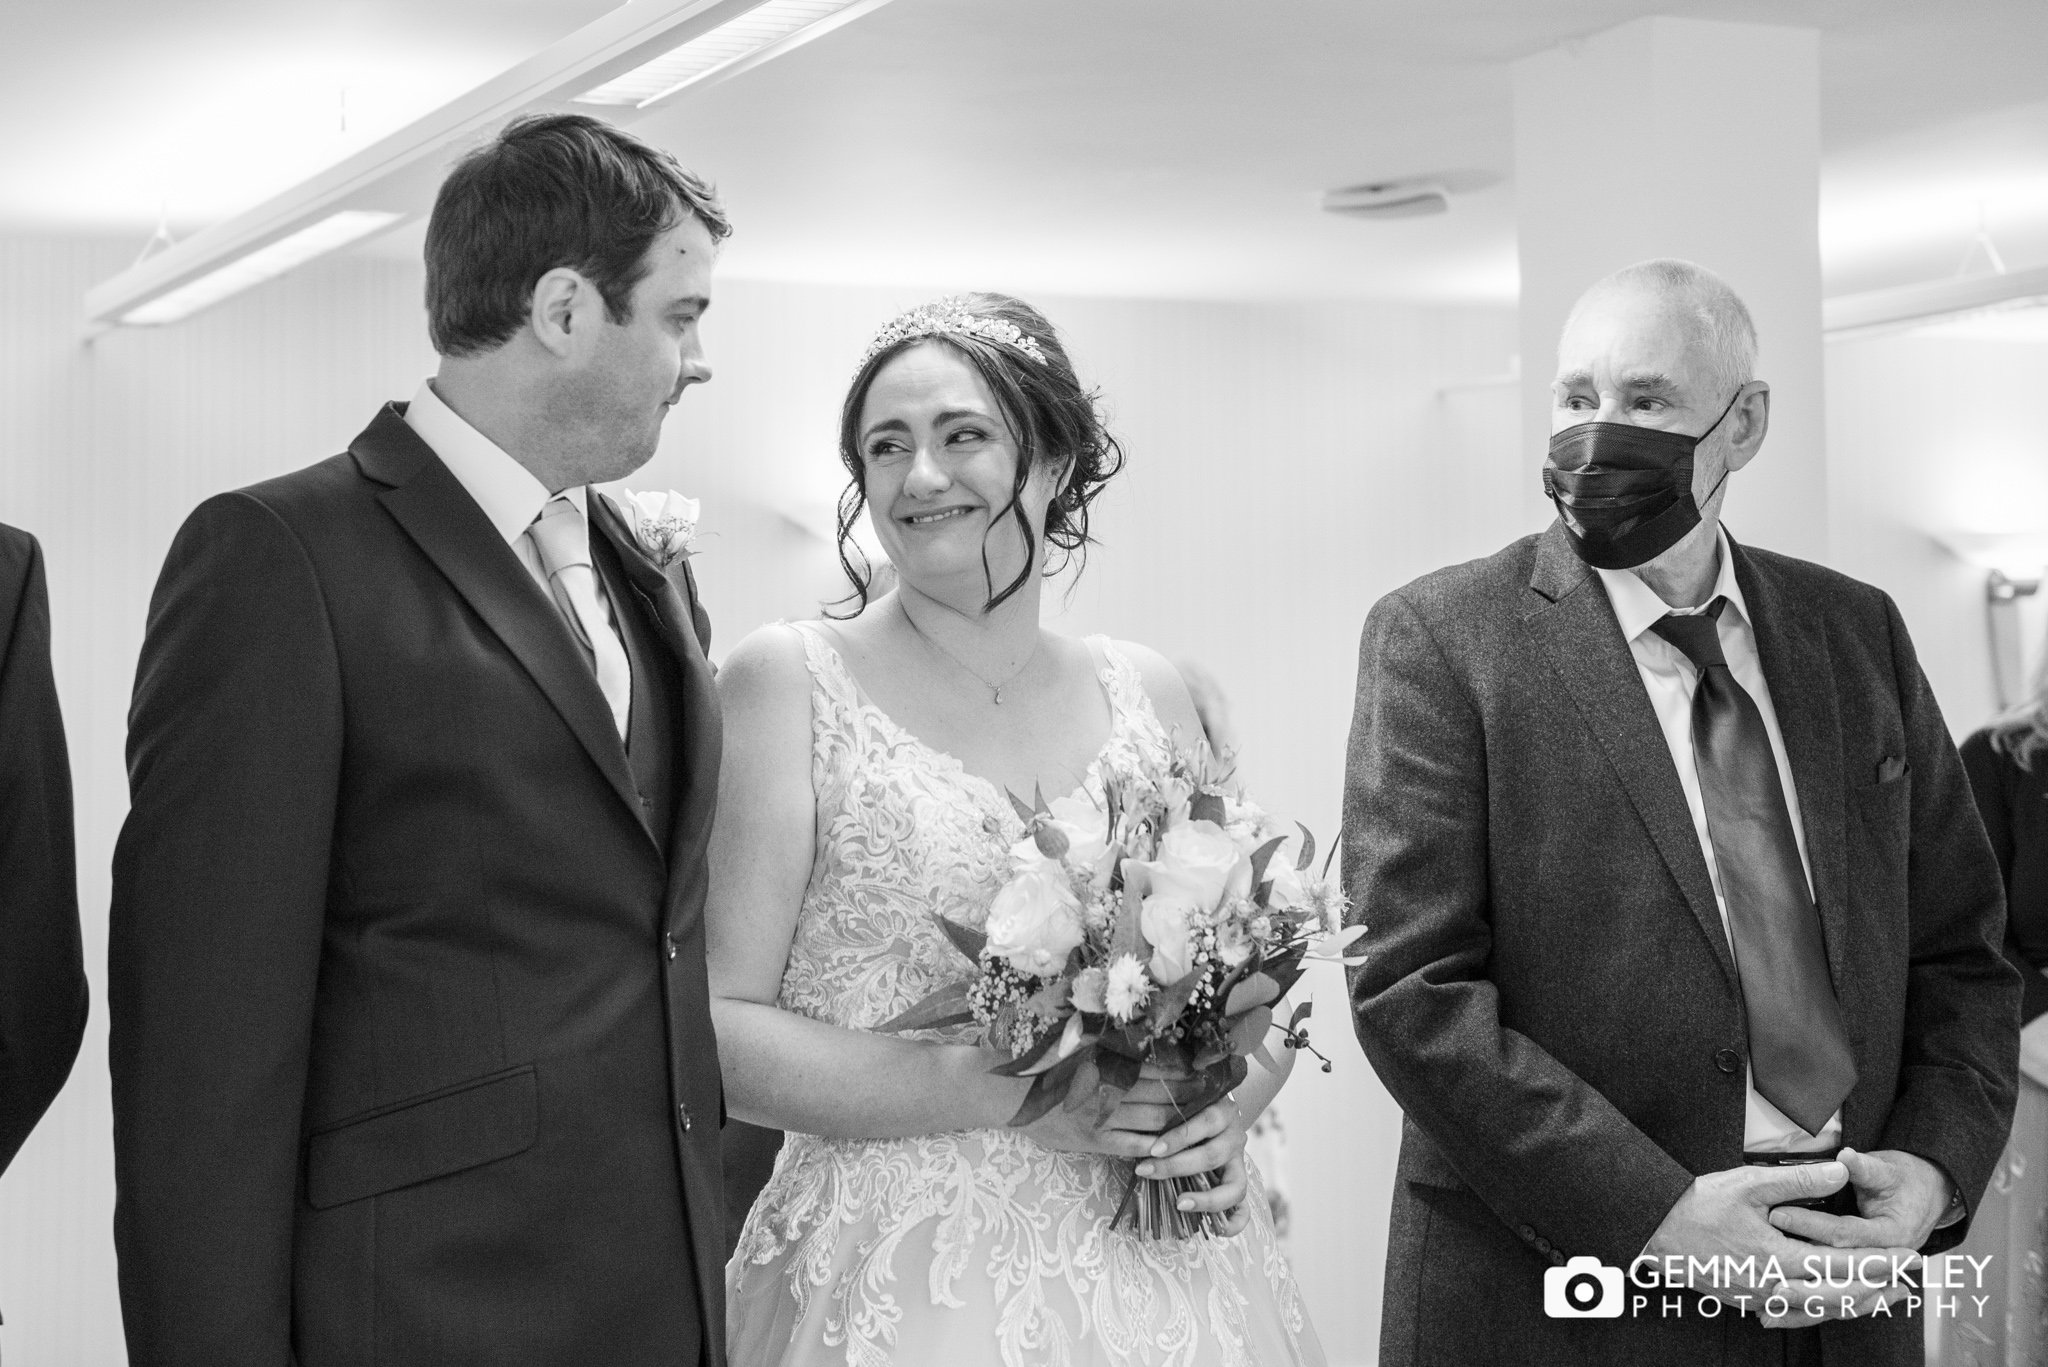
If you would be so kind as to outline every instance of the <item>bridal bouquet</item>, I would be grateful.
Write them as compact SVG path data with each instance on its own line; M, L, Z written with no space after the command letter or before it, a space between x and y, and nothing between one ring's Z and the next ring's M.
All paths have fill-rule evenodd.
M1284 1025L1275 1023L1272 1007L1302 974L1307 957L1338 959L1363 928L1341 929L1345 900L1328 876L1309 873L1315 842L1305 827L1285 828L1252 803L1208 751L1174 750L1163 760L1119 744L1101 762L1102 802L1078 794L1052 802L1012 799L1028 830L1011 851L1012 871L978 929L938 915L942 931L978 971L933 994L880 1028L900 1030L980 1023L987 1039L1010 1057L993 1071L1034 1080L1013 1125L1029 1124L1058 1104L1105 1123L1148 1064L1170 1076L1201 1079L1198 1095L1183 1104L1190 1116L1239 1085L1275 1027L1288 1048L1307 1047L1305 1002ZM1210 1185L1210 1178L1140 1179L1133 1175L1113 1225L1130 1224L1147 1237L1188 1237L1206 1227L1203 1218L1177 1209L1180 1194Z

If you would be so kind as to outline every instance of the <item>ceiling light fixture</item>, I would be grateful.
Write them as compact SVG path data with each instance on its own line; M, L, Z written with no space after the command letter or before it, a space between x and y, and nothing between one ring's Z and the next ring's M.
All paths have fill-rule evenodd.
M426 211L454 154L481 143L517 115L595 101L604 92L620 89L611 119L620 122L685 88L736 75L877 8L887 0L631 0L518 65L285 192L149 256L88 292L85 302L88 337L116 325L172 321L310 259ZM229 269L289 242L295 244L257 273ZM643 74L638 93L626 102L621 84Z
M1942 321L1985 316L2048 303L2048 267L2008 272L1981 219L1965 267L1981 252L1992 269L1987 273L1835 297L1823 301L1823 331L1831 340L1877 335Z
M374 234L398 222L401 215L389 212L342 210L154 298L120 316L119 322L130 325L158 325L176 321L263 281L277 277L314 258Z
M645 109L705 80L730 76L818 37L874 8L886 0L767 0L748 12L578 96L577 103Z

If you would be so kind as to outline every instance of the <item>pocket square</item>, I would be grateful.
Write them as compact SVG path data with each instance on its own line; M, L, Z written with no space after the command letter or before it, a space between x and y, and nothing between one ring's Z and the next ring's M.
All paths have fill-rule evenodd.
M1903 757L1895 755L1887 755L1880 760L1876 767L1876 780L1880 785L1900 780L1910 772L1910 764Z

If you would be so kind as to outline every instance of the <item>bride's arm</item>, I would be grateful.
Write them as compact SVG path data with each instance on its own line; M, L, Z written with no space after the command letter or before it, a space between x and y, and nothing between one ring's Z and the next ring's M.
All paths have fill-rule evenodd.
M729 1113L753 1123L831 1137L881 1138L1008 1125L1031 1082L991 1075L992 1056L975 1047L937 1044L845 1029L782 1010L775 1003L813 859L815 799L811 783L811 682L799 636L787 627L767 627L740 642L717 675L725 729L718 812L711 843L706 932L712 1006ZM1027 1130L1052 1147L1145 1157L1157 1134L1178 1122L1164 1086L1142 1083L1102 1131L1090 1130L1059 1106ZM1168 1153L1201 1146L1225 1133L1227 1116L1211 1107L1169 1136Z
M813 858L815 802L811 781L811 681L800 636L788 627L765 627L738 644L717 675L725 732L717 816L710 844L706 934L712 1007L730 1114L753 1123L833 1137L889 1137L1005 1124L1016 1111L1029 1081L989 1076L982 1052L845 1029L782 1010L775 1003Z

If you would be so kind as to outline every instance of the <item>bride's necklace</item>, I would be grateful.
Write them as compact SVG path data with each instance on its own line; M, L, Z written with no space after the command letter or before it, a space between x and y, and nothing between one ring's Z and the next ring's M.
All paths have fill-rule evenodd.
M1006 677L999 681L991 680L970 666L957 655L924 632L902 603L900 596L896 601L900 613L915 635L928 647L936 651L990 690L993 704L1000 706L1003 701L1003 690L1011 686L1035 660L1042 646L1042 639L1034 641L1034 647L1022 663Z

